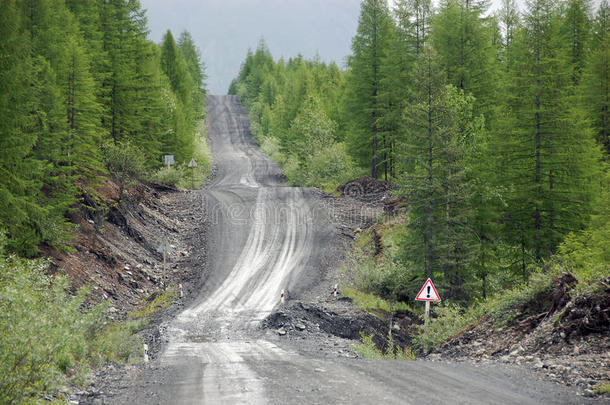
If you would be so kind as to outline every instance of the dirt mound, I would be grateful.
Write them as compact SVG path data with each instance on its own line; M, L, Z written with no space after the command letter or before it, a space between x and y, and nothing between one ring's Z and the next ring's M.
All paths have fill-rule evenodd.
M559 317L559 321L557 328L563 331L568 339L584 336L591 334L608 334L610 330L610 277L601 283L604 289L602 293L591 293L583 296L579 296L566 304L564 310Z
M610 300L610 278L593 287L590 293L577 295L572 291L577 281L571 274L565 274L554 279L550 290L534 298L531 302L511 311L506 318L514 318L508 322L486 319L467 329L428 356L428 357L459 359L479 362L489 360L526 365L560 383L568 385L576 385L592 396L594 384L610 382Z
M385 348L388 342L388 322L381 319L386 319L388 314L384 313L377 316L354 308L350 298L342 297L337 300L333 300L326 303L305 303L298 301L291 302L269 316L263 323L263 328L280 330L285 331L289 338L307 333L311 340L313 334L327 334L326 339L332 341L332 336L353 341L352 343L358 343L361 338L361 333L368 335L373 335L373 340L379 348ZM416 318L413 314L399 313L394 317L394 328L392 334L395 344L405 347L410 347L411 343L409 336L406 332Z
M397 189L397 186L390 182L382 181L376 179L369 176L365 176L351 181L338 187L336 191L340 192L342 196L348 196L357 199L366 201L373 197L385 194Z

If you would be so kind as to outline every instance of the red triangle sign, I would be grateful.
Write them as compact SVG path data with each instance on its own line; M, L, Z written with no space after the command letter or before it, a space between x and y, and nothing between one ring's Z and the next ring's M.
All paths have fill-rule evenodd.
M419 301L441 301L440 297L437 292L430 278L429 277L424 284L420 291L417 295L415 299Z

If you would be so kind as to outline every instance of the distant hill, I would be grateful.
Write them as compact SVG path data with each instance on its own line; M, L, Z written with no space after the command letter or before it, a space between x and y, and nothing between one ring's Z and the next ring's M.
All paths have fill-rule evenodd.
M307 57L314 57L317 52L323 61L335 60L341 67L350 51L351 37L355 34L358 20L360 0L172 0L141 0L142 6L148 10L147 14L151 31L150 38L159 43L164 32L169 28L177 36L184 29L189 30L202 53L202 57L207 65L208 89L211 94L225 94L232 79L237 75L241 63L244 59L248 48L254 49L261 38L265 39L274 57L291 57L300 54Z

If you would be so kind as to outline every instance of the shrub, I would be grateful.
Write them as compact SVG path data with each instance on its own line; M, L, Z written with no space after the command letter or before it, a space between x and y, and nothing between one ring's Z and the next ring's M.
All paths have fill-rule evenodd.
M389 251L384 251L384 256L374 256L375 247L371 231L366 231L357 236L354 249L347 255L343 269L343 273L347 276L349 281L356 289L360 291L377 295L391 299L402 299L409 294L405 292L410 283L406 281L407 274L404 267L393 257Z
M28 260L3 255L4 237L0 237L0 403L22 402L46 392L53 392L68 381L83 383L89 365L111 360L116 361L134 358L140 350L138 340L133 334L138 325L120 325L108 319L105 313L106 306L102 305L85 309L86 289L81 289L74 295L69 295L70 283L66 277L45 275L46 262L42 260Z
M161 184L169 185L183 189L196 189L201 188L211 171L211 161L209 148L205 136L205 125L202 120L194 137L192 155L198 166L194 168L187 167L190 161L181 163L169 168L165 166L161 168L151 176L152 180Z
M175 288L170 288L169 290L150 298L152 300L144 304L130 313L130 318L135 319L144 318L149 316L170 306L177 294L176 293Z
M349 287L345 287L342 292L344 296L351 298L355 302L355 306L365 311L375 313L378 309L389 313L392 309L392 303L376 295L368 293ZM415 312L408 303L398 301L400 302L395 302L393 310L396 311L404 311Z
M102 146L102 150L106 167L108 171L115 179L118 183L120 188L119 193L120 198L122 198L124 190L130 183L142 178L145 172L145 163L142 151L135 146L128 142L124 142L117 145L113 143L107 143Z
M260 146L261 151L267 156L279 163L282 164L284 163L284 157L281 152L280 142L278 138L271 136L263 137L263 140Z
M177 187L182 180L185 175L185 169L180 165L176 165L174 168L163 167L156 172L152 177L153 181L157 182L161 184L169 185Z
M301 186L305 185L307 179L306 174L306 170L303 165L303 164L296 155L292 154L284 160L283 170L289 184L296 186Z
M333 191L340 185L352 179L356 176L356 166L347 151L344 143L331 143L331 144L313 152L309 156L306 165L307 177L306 184L309 186L316 186L328 192Z

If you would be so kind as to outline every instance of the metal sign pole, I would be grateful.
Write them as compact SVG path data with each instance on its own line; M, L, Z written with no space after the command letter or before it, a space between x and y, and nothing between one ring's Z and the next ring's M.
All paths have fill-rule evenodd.
M171 244L170 246L169 242L166 237L161 241L161 242L158 248L158 252L162 253L163 257L162 276L161 274L162 279L161 282L164 287L165 287L166 283L167 273L167 256L170 252Z
M420 301L425 301L424 327L427 329L430 319L430 302L433 301L437 302L441 301L440 297L430 278L428 278L417 295L415 300Z
M165 287L166 273L166 250L168 249L163 249L163 264L162 281L164 287Z
M194 184L194 170L197 166L197 164L193 157L188 166L190 169L191 167L192 175L192 189L195 189Z

